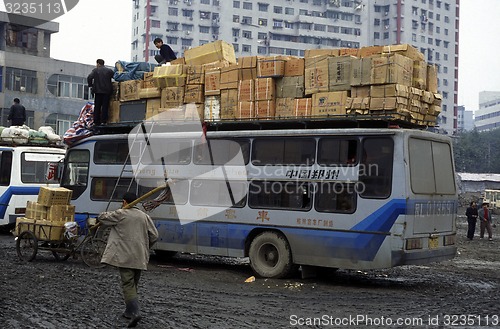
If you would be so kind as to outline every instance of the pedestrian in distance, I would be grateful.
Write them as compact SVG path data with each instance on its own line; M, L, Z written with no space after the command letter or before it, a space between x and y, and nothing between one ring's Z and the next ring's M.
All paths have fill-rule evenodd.
M476 225L478 214L477 203L473 201L472 201L469 206L466 210L466 214L468 225L467 238L472 241L475 233Z
M98 220L102 225L111 227L106 247L102 257L101 262L118 268L121 280L122 291L126 307L122 316L129 320L128 327L135 327L142 318L140 314L138 298L138 286L142 271L147 269L150 253L151 246L155 243L158 238L158 232L151 217L135 206L128 205L138 198L134 193L128 192L123 195L122 208L114 211L101 213L98 217Z
M487 202L483 202L482 207L478 212L478 216L480 220L480 238L483 239L484 237L485 229L488 233L488 236L490 241L492 241L492 225L491 227L492 219L491 212L489 208L488 209L489 204Z
M93 117L95 126L107 123L110 98L113 91L112 79L114 75L114 71L111 69L104 66L104 59L97 59L96 66L88 76L87 79L88 85L91 89L91 93L94 95L94 112Z
M20 104L20 102L19 98L14 98L13 103L10 108L8 119L11 123L12 126L23 126L26 120L26 110L24 106Z
M171 47L166 44L164 44L162 39L160 38L155 38L154 41L155 46L160 50L159 54L155 55L155 59L160 65L174 60L177 59L177 58L174 52L171 48Z

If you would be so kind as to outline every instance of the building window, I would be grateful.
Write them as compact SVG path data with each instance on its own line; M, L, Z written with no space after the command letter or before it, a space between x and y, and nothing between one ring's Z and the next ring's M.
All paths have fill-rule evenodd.
M56 113L52 113L46 118L45 123L46 126L50 126L54 130L56 134L61 135L63 135L72 125L78 118L78 116L72 115L60 114Z
M233 8L240 8L240 1L233 1Z
M258 3L258 11L265 12L269 11L268 10L268 8L269 4L262 3Z
M252 10L252 3L250 2L243 2L243 9L250 10Z
M239 23L240 17L239 19L239 15L233 15L233 22L235 23Z
M244 38L251 39L252 37L252 32L250 31L244 31L246 30L242 31L242 35Z
M36 94L37 92L37 84L36 71L7 67L6 66L5 77L5 89L7 90L24 92Z
M240 29L232 29L232 36L235 37L239 37L240 35Z
M200 29L200 33L206 33L206 34L210 33L210 27L202 26L200 26L199 29Z
M249 45L242 45L242 52L246 52L250 53L251 51L251 46Z
M378 32L374 32L374 39L380 39L380 33Z
M37 29L33 28L28 28L15 25L11 25L9 24L7 28L6 35L6 42L7 46L18 47L28 49L35 50L37 49L38 33Z
M389 39L389 32L384 32L384 39Z
M161 28L161 24L160 21L156 20L151 20L151 26L154 28Z
M260 26L267 26L267 19L259 18L259 21L258 22Z
M294 15L294 8L286 7L285 10L285 14L290 15Z
M171 16L178 16L178 8L170 7L168 9L168 15Z
M65 97L85 99L89 99L89 92L87 82L85 78L65 75L53 74L55 75L50 76L47 82L47 88L54 96L59 97Z
M274 6L273 12L276 14L282 14L283 12L283 8L280 6Z
M210 0L200 0L200 4L205 4L210 5Z

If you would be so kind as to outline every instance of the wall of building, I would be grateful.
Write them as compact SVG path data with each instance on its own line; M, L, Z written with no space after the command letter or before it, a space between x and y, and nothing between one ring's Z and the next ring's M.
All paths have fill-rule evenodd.
M475 119L474 121L475 125L479 131L485 131L500 128L500 92L487 91L479 92L479 109L475 113Z

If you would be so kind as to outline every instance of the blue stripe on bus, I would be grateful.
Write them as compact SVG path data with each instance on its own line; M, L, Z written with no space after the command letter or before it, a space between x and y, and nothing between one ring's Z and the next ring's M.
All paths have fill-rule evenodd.
M0 196L0 218L4 218L7 208L13 195L38 195L40 187L24 186L9 186L5 192Z

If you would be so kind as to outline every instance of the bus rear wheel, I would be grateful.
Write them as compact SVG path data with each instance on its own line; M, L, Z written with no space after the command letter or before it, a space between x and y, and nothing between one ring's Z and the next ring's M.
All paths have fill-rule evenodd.
M259 234L252 240L249 251L250 265L254 272L261 277L270 278L283 278L289 276L293 270L292 253L288 242L282 234L267 231Z

